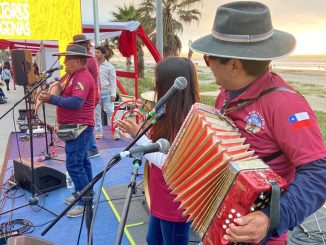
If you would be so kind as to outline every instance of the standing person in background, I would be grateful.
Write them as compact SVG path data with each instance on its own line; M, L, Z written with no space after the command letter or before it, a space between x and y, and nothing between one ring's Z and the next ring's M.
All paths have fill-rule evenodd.
M41 101L52 104L57 106L57 115L59 126L59 132L62 128L75 130L74 132L78 131L78 135L71 139L67 140L65 145L66 161L66 168L74 184L76 193L81 192L92 179L92 169L87 152L90 139L93 133L94 129L95 90L94 80L92 76L86 67L86 59L92 56L87 54L85 47L78 45L68 45L66 51L67 52L55 54L56 55L65 57L64 63L66 73L69 74L63 85L64 88L60 96L52 95L48 92L42 92L39 97ZM80 200L67 214L68 217L77 217L83 214L85 204L85 200ZM71 204L75 199L75 195L65 199L65 204Z
M6 100L8 99L5 95L1 87L0 90L0 104L3 104L8 102Z
M111 122L111 118L114 108L114 104L116 97L116 90L117 86L116 79L116 72L114 66L109 62L105 58L106 50L104 46L99 46L95 48L95 56L99 65L100 82L101 90L101 101L103 108L107 115L108 121ZM102 138L103 128L102 129L101 110L101 104L97 104L95 114L95 120L96 124L95 126L96 134L96 138L98 139ZM120 139L120 136L117 127L113 135L113 139L116 140Z
M188 58L173 57L169 57L158 63L155 69L155 90L158 100L163 97L172 86L177 77L182 76L186 78L188 82L187 87L171 98L166 106L166 114L158 123L154 125L152 133L149 138L143 136L137 143L141 145L146 145L156 141L161 138L166 138L171 144L178 132L192 105L199 101L198 84L197 74L193 63ZM182 216L183 210L179 208L181 202L174 201L175 196L171 194L164 179L161 169L167 155L163 153L157 152L148 154L144 156L150 163L150 169L149 174L150 178L150 213L151 213L146 240L149 245L165 244L166 245L187 245L189 239L190 223L186 223L187 217ZM118 125L123 132L128 133L132 136L135 137L139 127L135 122L127 120L119 120Z
M98 65L96 59L90 50L91 44L89 39L83 34L79 34L74 36L73 35L73 40L72 44L77 44L83 46L87 49L87 54L91 57L87 59L87 61L86 66L89 71L93 77L95 84L96 95L95 98L96 106L101 103L100 102L100 91L99 76L99 72ZM94 132L91 138L88 151L89 157L95 157L100 156L100 154L98 148L96 144ZM94 116L95 118L95 113Z
M8 92L10 91L9 84L12 77L11 74L11 72L8 66L6 64L3 68L3 69L1 73L2 80L6 83L7 90Z
M234 220L234 224L230 224L226 231L225 240L235 243L243 242L248 243L259 243L271 245L285 245L287 241L287 231L302 223L304 219L316 211L325 203L326 195L326 149L315 114L304 97L288 84L277 74L269 71L271 60L288 56L295 48L295 39L291 34L277 30L273 28L269 8L260 2L242 1L228 3L218 7L212 29L212 33L193 42L191 46L193 50L204 54L204 60L214 74L217 84L221 86L221 91L216 100L216 107L233 120L252 150L279 175L286 179L289 185L280 200L280 221L274 228L270 228L270 220L277 217L270 217L270 205L260 211L255 211Z

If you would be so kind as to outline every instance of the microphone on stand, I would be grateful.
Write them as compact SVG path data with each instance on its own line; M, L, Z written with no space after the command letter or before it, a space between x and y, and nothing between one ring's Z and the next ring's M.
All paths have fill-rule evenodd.
M169 141L165 139L162 138L158 140L157 141L156 143L152 143L147 145L134 147L127 151L124 151L117 154L113 156L113 158L117 158L119 159L130 156L136 155L140 153L145 154L153 152L158 152L167 153L169 149L170 145Z
M43 75L53 73L55 71L63 69L63 65L59 65L58 67L55 67L48 70L44 71L39 74Z
M147 119L154 116L156 113L156 112L160 110L162 106L166 104L176 93L177 92L182 90L186 88L187 84L187 81L185 77L184 77L181 76L176 78L173 85L161 99L157 102L152 111L150 111L146 116L145 114L145 119Z

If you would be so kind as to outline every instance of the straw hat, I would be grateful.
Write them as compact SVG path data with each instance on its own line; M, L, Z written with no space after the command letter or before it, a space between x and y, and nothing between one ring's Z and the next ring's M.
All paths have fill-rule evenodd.
M296 43L295 38L291 34L274 29L272 23L270 11L268 7L262 3L249 1L240 1L238 2L233 2L222 5L217 9L215 18L211 34L203 37L193 42L190 48L194 51L208 55L221 57L251 60L271 60L288 56L294 50Z

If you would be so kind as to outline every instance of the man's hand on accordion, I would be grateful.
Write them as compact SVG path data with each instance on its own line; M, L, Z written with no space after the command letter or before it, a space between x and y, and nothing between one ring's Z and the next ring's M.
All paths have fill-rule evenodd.
M269 225L269 217L264 214L263 212L259 211L254 212L250 213L245 216L238 218L233 221L236 223L230 225L228 229L226 229L226 235L224 235L223 239L235 243L239 242L254 243L258 243L264 239L268 231Z

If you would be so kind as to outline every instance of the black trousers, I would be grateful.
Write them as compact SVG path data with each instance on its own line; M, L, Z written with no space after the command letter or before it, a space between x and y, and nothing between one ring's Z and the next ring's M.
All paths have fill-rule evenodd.
M7 87L7 91L10 91L9 84L10 80L8 79L3 80L5 81Z

